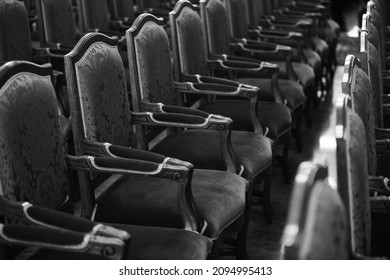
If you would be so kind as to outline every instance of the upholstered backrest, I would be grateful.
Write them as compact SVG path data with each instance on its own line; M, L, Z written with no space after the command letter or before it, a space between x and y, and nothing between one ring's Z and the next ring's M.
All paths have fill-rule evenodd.
M79 19L82 23L81 27L83 32L86 32L93 29L98 29L104 31L109 30L109 11L107 3L107 0L78 0Z
M110 11L111 17L114 18L129 18L130 20L134 19L134 6L133 1L125 0L108 0Z
M67 198L68 186L67 174L63 141L60 131L58 107L51 79L51 65L39 66L31 63L18 61L7 63L0 68L0 195L12 201L28 201L35 205L51 208L59 208Z
M365 127L359 116L348 108L348 99L345 97L340 97L337 103L336 110L336 128L337 154L337 163L338 175L337 177L338 189L344 202L348 214L350 229L350 247L352 252L370 256L371 232L370 203L369 198L367 160Z
M247 2L248 11L249 19L249 25L252 26L257 26L263 14L263 5L262 1L256 0L246 0Z
M272 9L272 5L271 0L259 0L257 1L262 1L263 3L263 7L264 11L263 14L265 15L269 15L271 13Z
M72 7L72 0L40 0L37 7L39 11L39 15L41 16L41 20L43 35L43 43L47 42L56 43L61 43L67 45L74 46L77 42L77 37Z
M137 18L132 27L126 33L127 43L128 49L132 91L133 105L136 110L139 111L138 105L141 100L152 102L160 102L166 104L176 104L176 95L174 89L173 71L172 67L169 40L163 26L163 21L158 19L154 16L149 14L143 14Z
M207 39L207 50L209 53L220 54L229 54L230 50L230 44L231 40L230 29L227 13L225 6L220 0L201 0L200 2L202 22L203 26Z
M299 167L294 186L290 208L287 223L284 232L283 241L285 248L285 259L348 259L348 232L346 214L343 203L338 193L335 189L331 188L327 180L326 167L310 162L304 162Z
M244 38L248 37L248 25L249 25L247 1L243 0L224 0L226 4L227 15L229 22L229 26L231 27L230 32L230 36L237 38Z
M180 79L180 74L194 74L207 75L208 73L206 61L206 52L204 43L205 38L202 29L202 25L200 17L195 7L190 2L183 0L177 2L174 9L170 14L170 20L172 31L172 43L175 71L178 76L177 79Z
M32 59L31 37L30 32L27 12L23 2L11 0L2 0L0 3L0 61L23 60L31 61Z
M126 146L130 146L131 140L130 115L128 97L126 87L126 80L123 63L117 48L117 40L98 33L91 33L86 35L80 40L71 53L65 56L65 65L70 98L71 110L73 119L76 153L83 154L81 143L82 139L89 139L93 141L108 142L119 145Z

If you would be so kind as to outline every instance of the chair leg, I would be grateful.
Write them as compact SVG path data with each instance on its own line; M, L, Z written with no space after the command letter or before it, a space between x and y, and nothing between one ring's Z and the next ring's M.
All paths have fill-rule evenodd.
M244 213L244 221L240 230L237 235L236 254L237 259L241 260L245 260L250 258L249 257L247 249L247 239L248 231L250 216L250 212L252 205L252 198L253 184L254 183L250 182L249 189L247 193L246 194L246 203Z

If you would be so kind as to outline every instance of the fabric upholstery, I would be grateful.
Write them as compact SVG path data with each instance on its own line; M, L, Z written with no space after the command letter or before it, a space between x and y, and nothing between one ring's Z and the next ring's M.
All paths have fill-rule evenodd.
M135 39L135 49L137 57L138 80L140 84L140 94L139 99L155 103L158 102L168 105L176 105L176 93L174 90L174 84L172 67L170 51L168 38L164 29L160 26L153 22L149 22L143 25L142 33L138 34Z
M348 252L347 241L348 243L346 213L342 202L336 191L330 188L328 184L323 181L317 181L314 186L308 202L308 209L306 214L303 242L300 249L300 259L316 259L325 260L348 259Z
M364 124L366 134L368 162L368 171L370 175L376 175L377 163L376 155L375 134L375 123L374 116L375 118L374 110L372 105L374 101L372 100L375 96L372 94L368 77L361 68L355 66L353 73L353 82L351 85L351 96L353 105L353 109L359 116L362 120Z
M109 46L102 43L91 46L91 50L77 63L76 68L79 93L82 100L83 125L85 137L93 141L108 142L115 145L130 146L131 140L130 113L128 97L126 90L126 79L122 61L116 47Z
M42 6L43 20L44 24L46 41L54 43L60 43L71 46L75 45L77 43L76 28L73 19L72 3L71 0L42 0Z
M22 73L14 76L0 89L0 183L1 189L0 193L6 198L12 201L29 201L36 205L51 208L59 208L66 198L68 189L67 174L59 123L53 120L58 119L57 103L49 75L43 78L33 74Z
M382 111L382 102L383 86L381 66L381 59L377 50L370 42L368 48L368 53L370 58L368 62L368 74L372 89L372 94L374 109L374 115L375 125L378 127L382 127L383 120Z
M355 112L350 112L349 115L350 128L349 151L349 166L348 175L350 179L349 193L351 195L349 204L351 211L350 215L351 223L352 249L356 252L365 255L370 255L371 233L371 218L368 182L368 172L367 165L365 164L367 157L365 150L366 142L364 126L359 116Z
M125 258L131 260L162 260L166 259L175 260L203 260L207 258L207 253L211 248L211 241L207 238L196 233L177 229L150 227L116 224L110 226L127 231L131 236L131 244ZM33 257L33 259L48 260L63 260L86 259L99 259L100 256L83 254L79 254L49 250L39 250Z
M278 84L280 91L281 96L288 102L288 106L294 109L304 104L306 98L303 92L303 87L296 82L284 79L278 79ZM241 83L257 86L261 89L260 98L261 101L274 101L274 97L271 91L271 84L269 79L265 79L255 78L257 79L249 78L238 78L237 81Z
M89 28L102 30L105 31L109 30L109 15L108 8L106 0L81 0L83 7L83 13L85 28L89 29Z
M0 61L23 60L31 61L32 59L31 34L30 36L28 17L26 9L23 2L19 1L5 0L0 2Z
M220 151L220 133L213 131L190 130L177 133L172 136L168 137L158 144L153 150L158 153L188 161L192 163L198 168L203 169L226 170ZM243 131L232 131L231 138L235 158L237 163L243 165L245 169L243 175L247 180L252 180L255 175L269 167L272 159L272 151L271 146L272 142L266 137ZM192 148L180 149L176 147L190 147Z
M157 180L151 177L139 176L124 176L112 185L110 191L103 195L97 202L97 208L95 217L95 221L115 223L160 226L167 227L181 228L183 227L178 208L176 191L177 187L171 180L161 178ZM201 219L209 222L204 235L216 240L219 235L231 222L236 220L240 217L244 210L245 202L245 193L247 186L247 182L242 178L233 174L220 171L202 170L195 169L193 176L192 185L192 190L196 203L196 208Z
M193 74L208 75L208 72L206 62L206 51L202 43L205 39L203 38L202 27L200 18L197 13L189 8L185 8L181 13L178 19L178 32L180 35L178 39L181 72L187 74Z
M313 68L311 66L301 63L296 62L292 62L292 66L300 83L301 83L304 88L310 87L310 86L314 85L315 75ZM279 68L279 77L284 79L288 79L288 77L286 69L286 65L284 61L272 61L272 63L278 64Z
M242 100L218 100L202 104L199 109L210 113L217 114L229 117L234 120L233 125L233 130L253 131L253 128L249 112L249 102ZM283 134L290 129L292 120L290 110L284 105L272 102L258 102L258 115L262 125L269 128L268 138L275 139Z

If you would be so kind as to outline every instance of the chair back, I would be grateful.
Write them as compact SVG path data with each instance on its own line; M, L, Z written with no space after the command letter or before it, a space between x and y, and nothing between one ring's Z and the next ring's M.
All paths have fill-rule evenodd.
M299 167L294 185L288 217L283 236L283 241L285 253L285 259L298 259L302 260L311 259L327 259L331 260L348 258L348 232L346 214L343 203L338 193L335 189L331 188L327 179L327 169L326 165L310 162L302 162Z
M224 0L226 7L227 16L230 28L230 36L234 38L248 38L248 27L249 23L248 10L248 4L246 0Z
M37 0L38 24L38 28L40 31L40 38L41 46L43 47L48 45L48 43L60 43L69 46L74 46L77 42L77 35L73 12L72 0Z
M176 105L177 101L174 83L171 54L168 35L164 29L164 21L150 14L144 13L137 18L131 28L127 30L126 35L129 59L132 101L133 109L138 112L143 111L143 104L148 103L162 103L166 105ZM164 127L159 127L136 125L138 148L147 149L149 142L164 130Z
M361 255L370 255L371 243L371 227L370 206L368 182L368 177L366 145L366 140L364 124L357 114L350 109L351 105L350 98L346 96L340 96L336 104L336 132L337 151L338 189L344 202L348 216L350 229L350 245L351 253L357 253Z
M96 29L103 31L106 31L110 30L109 26L110 18L109 10L107 0L77 0L78 11L78 15L80 27L80 31L84 33L90 32Z
M109 7L109 11L112 19L118 19L120 20L126 18L128 22L129 21L133 21L135 17L134 12L134 4L132 0L108 0Z
M174 66L175 80L180 81L183 74L191 74L208 75L207 60L207 53L205 47L205 39L202 27L201 19L197 11L196 7L186 0L179 0L176 4L174 8L169 14L172 37L172 45Z
M23 1L3 0L0 3L0 61L23 60L31 61L32 59L31 37L27 11Z
M248 11L249 25L252 26L258 26L260 21L260 20L264 14L263 2L259 0L246 0L247 2Z
M11 201L28 201L34 205L56 209L61 208L67 199L69 187L64 148L64 140L61 135L58 106L54 89L52 83L52 70L49 64L41 66L26 61L14 61L4 64L0 69L0 195Z
M204 33L206 38L206 46L208 54L228 54L231 52L230 47L232 30L229 24L228 14L226 10L225 4L219 0L200 0L200 10Z
M366 149L368 157L367 163L368 167L368 171L370 175L376 175L377 163L375 137L375 129L374 102L369 79L367 75L360 67L360 60L353 55L348 55L345 61L344 72L342 82L342 89L343 93L350 97L352 110L356 112L363 122L365 130L366 144L367 142Z
M126 86L126 81L123 63L118 50L118 41L116 37L111 38L99 33L90 33L83 36L71 52L65 56L65 68L70 101L71 113L73 120L73 132L75 151L76 155L83 155L88 154L84 151L83 144L84 140L90 140L96 142L108 142L115 145L130 147L132 135L130 119L130 108ZM87 192L80 197L87 200L82 203L84 215L88 215L93 208L95 199L93 187L107 177L101 174L97 176L87 173L79 172L79 178L80 190Z

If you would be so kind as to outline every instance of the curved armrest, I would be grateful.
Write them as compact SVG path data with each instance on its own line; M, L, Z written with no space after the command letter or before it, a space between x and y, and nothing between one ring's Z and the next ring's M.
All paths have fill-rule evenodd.
M390 102L390 94L386 94L382 95L382 102L383 106L385 104L389 104Z
M24 246L35 246L41 248L56 250L67 251L78 253L83 253L99 255L109 259L120 259L125 255L127 244L122 240L118 239L79 233L75 232L37 226L15 225L6 225L0 224L0 242L7 244L10 244Z
M375 127L375 139L377 140L390 139L390 129L388 128L381 128Z
M376 140L376 148L377 154L390 154L390 139L378 139L380 140Z
M276 60L284 60L288 58L288 57L292 55L292 47L266 42L268 43L253 40L249 40L244 38L240 39L236 39L242 42L231 43L231 48L235 51L248 53L252 55L256 55L256 58L269 61Z
M191 108L180 106L170 105L166 105L162 103L152 103L144 101L141 101L141 109L143 112L162 113L174 113L203 117L203 118L207 118L211 116L212 115L208 113L203 111Z
M382 195L378 196L370 197L370 201L371 211L373 212L390 214L390 198L389 196L385 196Z
M383 176L369 176L369 185L370 191L376 192L381 195L385 195L390 196L390 191L389 180L390 179Z
M27 202L22 203L18 202L12 202L4 199L0 199L0 214L8 218L15 220L21 220L28 223L54 229L67 230L85 234L104 236L117 238L126 241L131 238L127 232L113 228L113 227L93 222L89 220L78 217L62 212L37 206L34 206Z
M246 98L251 99L260 92L260 89L256 87L253 87L242 84L238 84L238 86L236 86L220 83L207 83L203 82L199 83L187 82L176 82L175 85L178 92L184 93L188 93L210 95L226 96L235 97L242 97Z
M255 26L250 29L249 32L251 36L251 34L258 38L269 39L282 39L287 40L304 41L305 39L302 33L298 32L287 31L281 30L275 30L259 26Z
M66 55L69 51L67 50L50 48L33 48L33 56L35 57L39 57L52 58L63 59L65 54Z
M109 157L127 159L133 159L154 162L154 163L176 165L181 165L191 169L195 167L191 163L173 158L164 156L156 153L133 148L120 146L111 144L106 142L95 142L85 139L83 141L83 148L85 152L89 155L97 157Z
M203 227L203 221L199 221L194 206L194 200L192 195L191 186L193 168L177 164L172 164L156 163L147 161L131 159L107 157L77 156L66 155L67 164L70 169L81 171L115 174L121 174L125 175L134 174L165 178L175 181L178 187L177 198L183 223L183 228L192 231L201 231Z
M231 129L232 121L231 119L223 117L210 114L207 118L195 115L189 115L178 113L162 113L140 112L131 112L132 119L133 123L145 125L163 126L172 127L188 128L197 129L211 129L219 131L227 131Z

